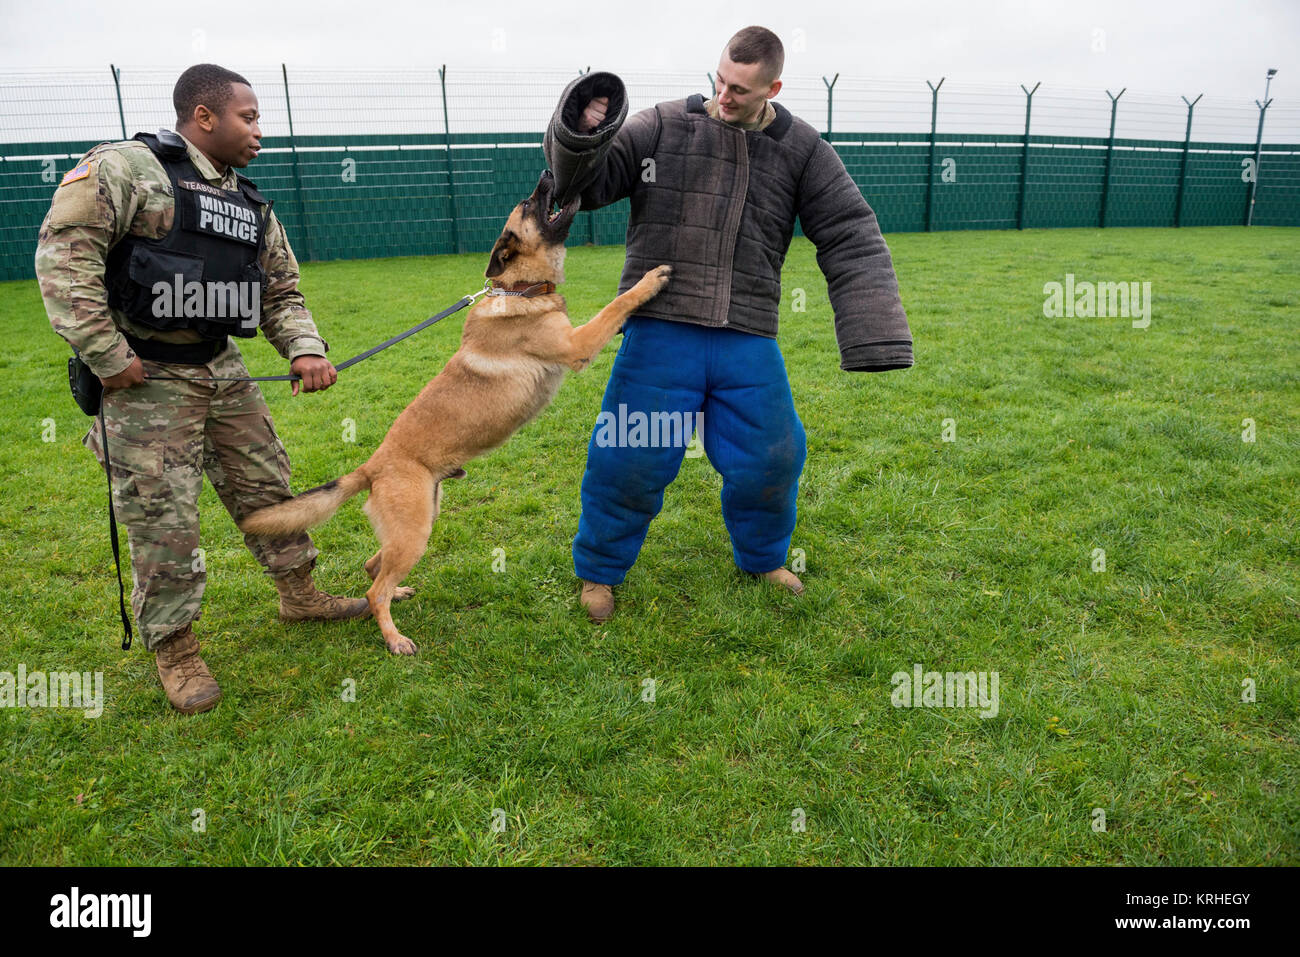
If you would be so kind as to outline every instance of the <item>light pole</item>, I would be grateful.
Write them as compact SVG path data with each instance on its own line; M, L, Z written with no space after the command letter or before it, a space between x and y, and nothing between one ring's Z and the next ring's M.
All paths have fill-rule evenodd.
M1270 104L1268 93L1271 80L1277 73L1277 68L1268 68L1266 76L1266 90L1263 104L1257 100L1256 104L1260 109L1260 113L1255 151L1253 175L1251 180L1246 213L1246 226L1250 226L1252 222L1255 203L1256 191L1260 169L1262 134L1266 109Z

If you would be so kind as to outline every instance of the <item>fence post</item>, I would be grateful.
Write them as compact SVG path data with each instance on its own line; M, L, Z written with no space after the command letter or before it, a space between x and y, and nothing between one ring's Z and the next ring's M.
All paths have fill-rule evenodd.
M301 227L303 231L305 254L306 260L310 261L314 259L314 253L309 216L304 197L293 123L287 78L287 66L282 62L282 74L289 128L289 134L293 172L299 208L301 212Z
M1260 110L1260 117L1258 126L1253 175L1249 186L1244 221L1244 225L1248 227L1252 224L1257 182L1259 178L1262 146L1262 133L1266 110L1273 100L1268 97L1262 105L1259 100L1255 101Z
M925 80L932 93L932 110L928 157L924 223L926 232L931 231L932 219L932 200L936 139L937 105L938 92L946 78L942 78L937 86Z
M1109 137L1105 163L1099 224L1100 228L1105 228L1108 208L1108 200L1111 177L1116 124L1117 104L1119 99L1127 89L1123 88L1118 94L1112 95L1105 90L1112 103Z
M827 88L827 129L825 138L828 142L831 138L832 122L833 88L838 79L839 73L837 72L832 80L828 83L825 77L822 77L823 81Z
M1020 88L1027 94L1026 116L1022 160L1020 189L1017 213L1017 229L1023 229L1024 216L1027 187L1027 177L1030 140L1030 119L1033 93L1040 87L1042 81L1039 81L1032 90L1027 90L1022 83Z
M1191 134L1193 110L1195 105L1204 94L1200 94L1194 101L1189 102L1185 96L1181 97L1188 106L1188 115L1183 153L1181 162L1178 188L1176 198L1174 221L1174 227L1181 227L1182 211Z
M461 252L458 227L458 216L454 178L445 82L446 68L445 64L439 68L443 111L444 115L444 125L447 171L448 179L453 251L457 253Z
M110 68L113 76L122 134L123 141L128 138L125 124L123 106L120 88L120 79L121 69L110 63Z

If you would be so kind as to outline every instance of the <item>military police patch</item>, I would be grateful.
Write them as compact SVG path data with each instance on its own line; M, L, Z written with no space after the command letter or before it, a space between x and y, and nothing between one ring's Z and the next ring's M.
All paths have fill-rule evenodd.
M68 171L60 182L60 187L68 184L86 178L90 173L90 162L84 162Z

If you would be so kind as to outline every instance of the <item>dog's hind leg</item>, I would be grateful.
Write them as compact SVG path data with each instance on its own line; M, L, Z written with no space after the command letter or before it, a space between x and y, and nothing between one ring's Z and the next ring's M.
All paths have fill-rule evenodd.
M377 576L381 566L382 554L382 548L364 563L364 568L369 578L373 581ZM392 597L392 601L401 601L413 597L415 593L414 587L402 586L395 589Z
M392 620L390 606L401 582L424 554L437 510L438 486L427 472L411 470L402 472L388 471L372 488L365 510L381 543L380 552L366 564L375 562L373 583L367 594L371 610L379 625L388 649L395 654L415 654L418 648L411 640L399 632Z

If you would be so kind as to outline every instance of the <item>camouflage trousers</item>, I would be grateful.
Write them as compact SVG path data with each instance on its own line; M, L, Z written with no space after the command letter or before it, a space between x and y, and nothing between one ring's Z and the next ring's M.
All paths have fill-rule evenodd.
M133 581L132 608L146 648L153 650L166 637L199 617L207 570L199 546L200 531L198 501L205 473L226 509L237 522L251 512L290 497L290 461L278 437L258 385L250 382L170 381L147 380L142 385L105 391L103 407L108 441L113 504L118 521L128 530ZM313 561L318 554L308 534L277 538L244 535L246 546L272 577ZM233 342L207 365L164 364L142 359L146 376L249 376L241 355ZM82 441L104 463L98 418Z

